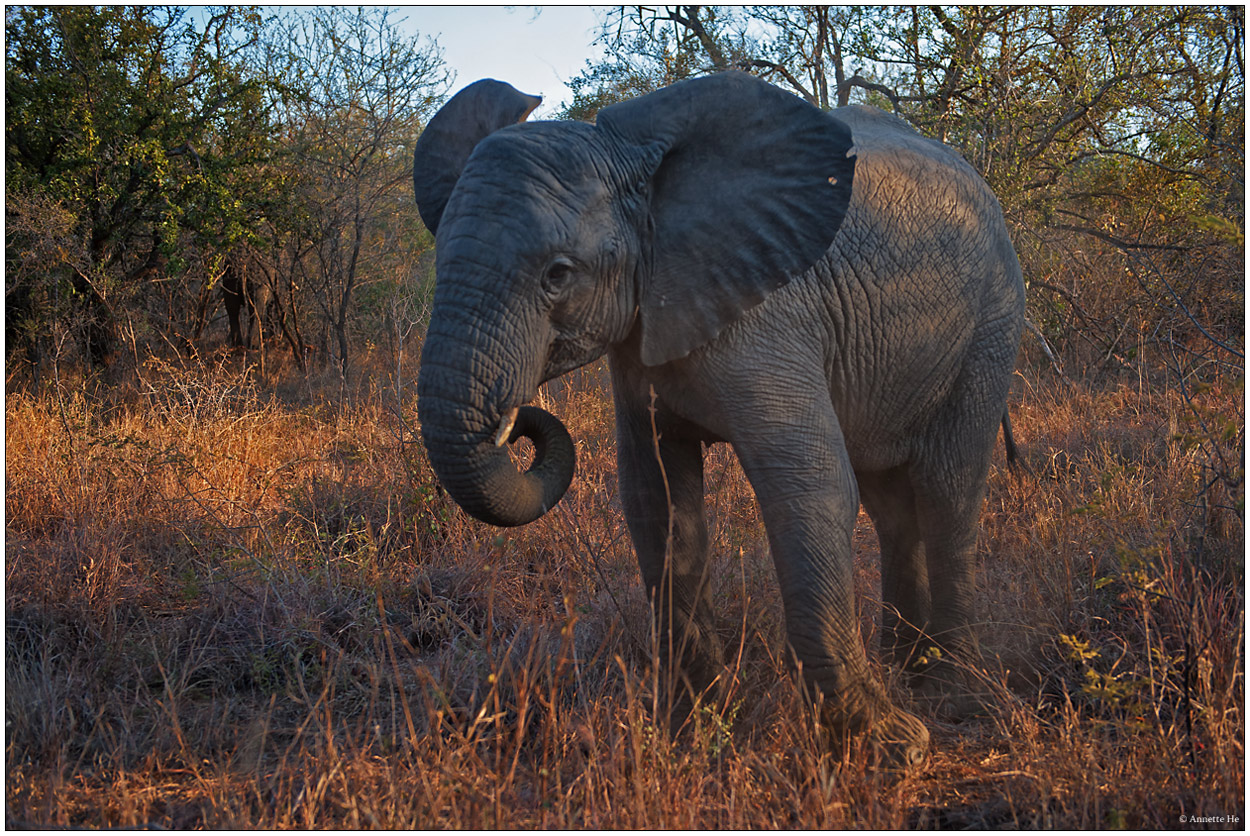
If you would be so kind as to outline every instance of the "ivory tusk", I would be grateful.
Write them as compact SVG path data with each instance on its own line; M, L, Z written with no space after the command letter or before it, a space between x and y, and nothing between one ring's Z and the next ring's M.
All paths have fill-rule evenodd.
M502 417L494 440L495 446L500 447L504 446L508 441L511 435L519 411L518 407L514 407Z

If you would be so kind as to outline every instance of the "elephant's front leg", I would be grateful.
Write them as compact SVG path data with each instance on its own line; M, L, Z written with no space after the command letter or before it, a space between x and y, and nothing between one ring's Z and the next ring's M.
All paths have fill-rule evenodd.
M650 392L614 370L616 397L619 480L623 506L642 575L654 612L657 642L663 672L662 685L674 730L684 722L697 698L704 695L720 673L724 655L715 628L708 571L708 535L704 514L703 450L695 428L651 400Z
M744 409L732 442L755 490L767 530L783 598L788 640L805 679L824 696L822 718L837 739L863 734L877 748L884 766L906 768L922 760L928 747L928 732L917 718L891 704L868 666L856 612L853 570L852 533L859 505L856 483L837 419L823 389L809 398L794 394L816 390L796 384L787 388L786 399L740 397Z

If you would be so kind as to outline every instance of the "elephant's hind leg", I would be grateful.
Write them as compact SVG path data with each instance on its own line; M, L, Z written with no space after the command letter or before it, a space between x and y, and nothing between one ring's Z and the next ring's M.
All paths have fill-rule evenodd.
M900 467L886 471L857 474L861 500L873 522L880 545L881 556L882 620L882 648L899 667L907 668L917 661L917 654L922 651L921 639L929 624L931 609L929 582L924 547L917 518L916 499L906 467Z
M982 491L956 500L930 494L919 500L921 526L924 537L932 601L931 617L910 668L913 674L912 684L937 713L949 719L960 719L981 712L982 706L976 694L974 667L979 661L978 644L973 624L974 550L978 513Z
M961 386L964 397L953 402L931 429L925 453L911 466L918 518L924 544L932 604L927 635L937 649L917 683L922 693L935 701L940 712L955 719L981 711L974 667L981 661L974 626L975 546L990 460L1002 412L1005 384L1000 395L984 382L981 387ZM964 374L964 380L992 381L989 375Z

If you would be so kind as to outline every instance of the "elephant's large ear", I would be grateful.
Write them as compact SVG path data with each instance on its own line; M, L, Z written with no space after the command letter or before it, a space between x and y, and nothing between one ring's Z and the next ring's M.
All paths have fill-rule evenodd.
M541 97L523 94L507 83L484 78L464 88L441 108L426 126L416 145L414 159L414 185L416 201L422 220L431 233L436 233L444 208L467 160L476 145L487 136L500 128L523 121L542 101Z
M650 182L654 264L641 293L642 361L651 366L684 356L713 337L771 292L811 267L827 250L846 213L851 193L855 157L847 156L853 142L849 128L839 120L791 94L744 73L730 72L678 83L642 97L606 108L597 115L597 126L616 141L638 149L653 174Z

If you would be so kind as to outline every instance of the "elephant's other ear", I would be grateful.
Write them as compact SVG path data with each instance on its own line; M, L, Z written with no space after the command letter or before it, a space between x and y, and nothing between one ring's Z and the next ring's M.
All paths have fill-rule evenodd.
M414 157L414 187L416 200L422 220L431 233L435 233L445 206L465 164L475 146L488 135L505 126L522 122L542 101L541 97L521 93L509 84L491 79L482 79L464 88L441 108L428 123L417 142Z
M655 166L651 181L651 213L654 226L653 270L641 292L642 361L651 366L682 357L712 338L771 292L814 265L829 247L848 209L854 166L851 131L844 123L793 95L744 73L731 72L682 82L599 112L596 125L615 141L638 148L645 165Z

